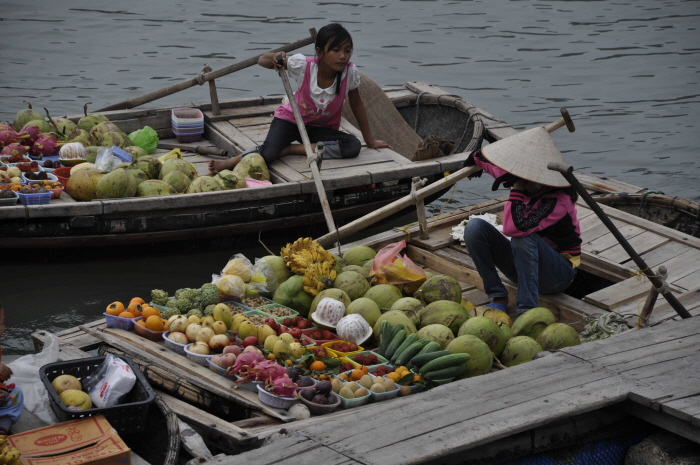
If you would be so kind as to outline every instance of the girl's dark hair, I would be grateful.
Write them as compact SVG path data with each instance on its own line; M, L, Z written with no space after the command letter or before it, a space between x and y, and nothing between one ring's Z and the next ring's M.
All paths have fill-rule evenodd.
M337 23L332 23L323 27L317 32L315 46L323 52L330 49L341 46L347 42L353 47L352 37L348 31L341 25ZM338 72L336 78L336 94L340 93L341 78L342 72Z

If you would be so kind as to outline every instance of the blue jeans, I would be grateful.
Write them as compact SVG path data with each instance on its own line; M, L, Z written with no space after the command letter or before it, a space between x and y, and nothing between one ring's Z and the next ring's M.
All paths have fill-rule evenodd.
M523 237L513 237L510 241L505 237L491 224L481 219L476 218L469 221L465 227L464 236L466 247L484 283L484 290L490 299L509 296L498 274L497 269L501 271L507 278L517 284L517 312L522 313L539 305L538 295L562 292L571 284L575 276L575 270L569 261L556 251L536 233Z

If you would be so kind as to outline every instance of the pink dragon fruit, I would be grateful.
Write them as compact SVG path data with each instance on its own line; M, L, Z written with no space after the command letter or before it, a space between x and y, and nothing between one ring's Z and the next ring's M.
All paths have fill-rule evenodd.
M48 156L56 154L63 143L58 141L57 137L50 133L42 133L37 139L30 150L30 152L36 155L43 155Z
M278 396L285 397L294 397L296 390L297 385L286 375L277 378L271 382L265 384L265 389L270 392Z
M17 133L14 129L10 127L9 129L0 130L0 146L5 146L10 144L14 142L18 142L29 137L29 134L23 132Z
M28 133L29 135L27 143L30 147L39 137L41 130L39 126L33 125L28 125L21 128L23 129L19 132L24 133Z
M20 143L15 142L8 145L3 148L1 154L5 156L12 156L16 155L20 156L24 156L30 148L25 146Z
M264 357L254 352L245 352L238 356L235 363L227 369L227 376L232 376L237 375L243 377L248 377L255 363L264 360ZM254 380L254 376L253 379L249 379L248 381Z

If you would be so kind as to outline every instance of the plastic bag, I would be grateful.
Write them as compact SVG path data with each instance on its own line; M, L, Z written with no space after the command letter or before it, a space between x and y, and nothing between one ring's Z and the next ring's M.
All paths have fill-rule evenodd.
M54 335L49 333L49 339L45 344L41 352L37 354L33 354L22 356L7 364L12 369L13 374L9 381L16 384L22 391L24 398L24 408L31 412L41 419L51 424L57 423L58 421L51 408L49 395L40 377L39 371L41 367L47 364L57 362L59 354L59 343L57 339Z
M265 280L265 284L266 290L260 292L266 292L270 294L273 294L279 286L279 281L271 266L266 261L255 258L257 259L253 268L254 272L254 275L260 273L264 276Z
M157 146L159 139L156 131L148 126L144 126L144 128L135 131L129 134L129 138L131 139L135 146L141 147L143 149L149 154L153 153Z
M220 299L223 296L225 300L230 300L234 298L239 298L246 294L246 285L240 276L234 275L212 275L212 283L216 285L219 290Z
M96 168L104 172L110 172L120 166L124 161L116 155L113 151L111 147L99 147L97 153L95 164L95 168Z
M94 406L98 408L112 407L119 404L124 397L131 391L136 382L136 376L133 372L130 365L120 358L109 353L105 359L99 366L96 372L91 375L84 381L83 388L89 395Z
M242 254L237 254L229 260L222 271L221 275L238 275L245 283L250 282L252 276L254 272L252 263Z
M399 254L406 246L406 242L403 240L398 242L390 244L381 249L376 255L373 262L370 275L374 275L376 284L395 284L421 283L427 279L425 272L408 257Z

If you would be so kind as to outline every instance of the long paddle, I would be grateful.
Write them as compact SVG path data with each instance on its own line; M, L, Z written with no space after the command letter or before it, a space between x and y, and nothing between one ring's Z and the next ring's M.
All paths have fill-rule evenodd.
M99 109L98 112L129 109L134 108L143 104L175 93L218 78L223 76L249 67L258 63L258 60L261 55L257 55L225 67L204 74L195 78L189 79L149 93ZM271 52L277 52L281 51L288 52L310 44L314 43L315 29L310 29L311 36L309 37L275 49Z
M281 78L290 104L293 110L295 118L312 172L315 184L329 231L328 235L332 235L336 229L330 208L322 182L317 162L314 158L313 153L306 129L296 101L287 75L283 67L281 66L279 74Z
M575 189L613 235L639 268L647 277L656 289L667 301L676 312L683 318L691 318L690 314L669 289L664 279L654 274L644 261L623 236L594 199L590 195L573 174L573 167L560 163L553 162L548 164L547 169L560 172Z

